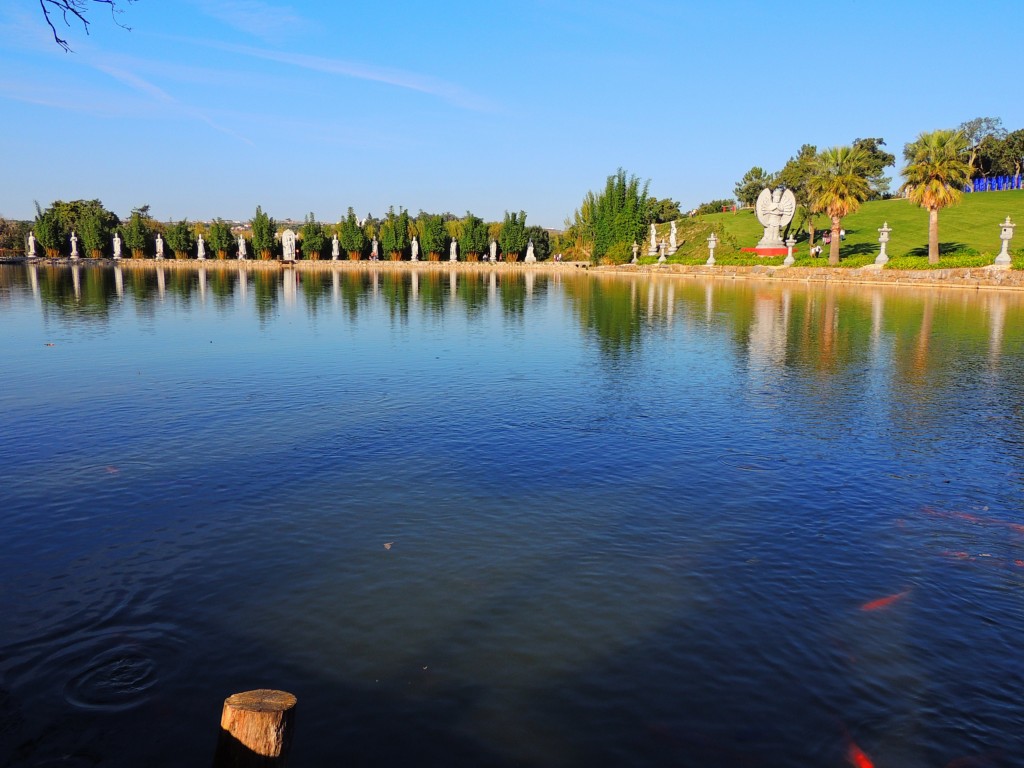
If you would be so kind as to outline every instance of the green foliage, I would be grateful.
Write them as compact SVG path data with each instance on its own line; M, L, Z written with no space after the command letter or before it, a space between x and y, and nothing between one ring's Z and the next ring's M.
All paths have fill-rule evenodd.
M488 253L489 244L488 227L480 218L467 211L466 215L462 222L462 232L459 242L460 252L468 257L474 254L478 256Z
M234 243L234 238L231 231L230 225L221 218L217 218L211 223L207 239L212 250L216 252L219 256L227 253Z
M421 213L417 219L421 250L435 259L440 258L448 244L448 235L443 217L439 215Z
M775 176L766 172L760 167L754 166L737 182L734 188L735 197L742 205L752 206L760 193L764 188L774 186Z
M54 256L58 254L66 237L66 233L60 220L52 206L44 212L35 201L36 215L33 230L35 236L39 243L46 251L47 255Z
M322 223L316 221L314 215L311 211L305 219L301 232L302 238L302 247L303 255L308 259L314 259L318 258L323 248L327 238Z
M959 126L957 131L964 139L964 151L968 169L968 178L973 178L979 174L978 159L979 153L987 138L1005 139L1007 135L1000 118L986 117L978 117L964 122ZM908 162L912 159L907 154L906 147L903 154Z
M602 262L613 264L623 264L632 261L632 246L624 241L620 241L613 244L602 257Z
M646 218L647 222L664 223L680 218L681 214L678 202L671 199L672 198L659 199L652 197L647 199L647 214Z
M176 223L173 223L167 228L166 235L167 244L177 257L182 258L189 256L195 245L194 233L186 218Z
M636 176L628 176L621 167L616 173L607 177L605 189L600 193L588 192L579 208L574 212L572 220L566 220L568 235L573 244L571 249L576 257L601 259L615 242L624 242L631 245L633 241L643 241L647 225L653 212L647 193L649 181L641 185Z
M64 233L68 234L73 230L79 230L82 226L81 222L84 217L91 216L98 218L102 227L111 234L120 224L120 219L112 212L104 208L100 200L53 201L51 208L60 221ZM138 209L143 215L148 215L148 205Z
M723 209L731 210L735 202L730 199L719 199L700 204L696 210L698 215L717 213L723 212Z
M526 229L526 233L528 241L532 240L534 245L534 252L535 258L539 261L547 260L550 256L551 252L551 240L550 233L545 229L539 226L531 226Z
M261 207L257 206L256 212L251 222L253 250L263 258L271 258L275 245L276 222L262 211Z
M148 205L143 207L133 210L128 221L124 226L124 242L127 249L136 257L144 256L149 238L152 230L148 213Z
M863 150L866 156L866 173L871 191L868 199L877 199L889 193L891 178L884 175L884 168L895 164L895 156L880 149L886 142L881 138L858 138L853 141L853 148Z
M0 250L21 250L24 246L31 227L25 222L8 219L0 217Z
M526 214L523 210L517 214L506 211L498 239L499 246L506 259L514 261L520 257L527 244L526 227Z
M646 182L641 186L636 176L627 177L626 172L620 168L615 174L608 177L603 193L595 198L593 210L593 258L601 258L615 242L624 242L630 244L635 240L642 240L649 220L648 216L647 189L650 182Z
M108 219L97 209L86 209L82 214L78 222L79 228L78 233L85 251L93 255L98 255L106 249L113 236L113 230L107 226Z
M400 212L396 214L392 205L380 226L380 242L382 250L393 259L400 258L409 245L409 217L406 209L400 207Z
M341 223L339 236L341 248L345 250L348 254L361 254L366 247L367 239L360 225L352 207L349 207L345 218Z
M823 212L831 218L832 241L830 247L829 262L833 266L839 264L840 239L839 234L843 217L856 211L870 193L868 178L868 160L865 150L845 146L826 149L816 156L807 187L812 212Z

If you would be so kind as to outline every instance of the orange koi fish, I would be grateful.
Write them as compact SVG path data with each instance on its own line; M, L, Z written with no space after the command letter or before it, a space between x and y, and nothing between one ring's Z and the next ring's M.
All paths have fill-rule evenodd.
M911 592L910 588L903 591L892 595L867 602L860 606L860 610L865 611L872 611L887 608L906 597Z
M874 768L874 763L863 750L858 747L854 742L850 741L847 754L848 761L856 768Z

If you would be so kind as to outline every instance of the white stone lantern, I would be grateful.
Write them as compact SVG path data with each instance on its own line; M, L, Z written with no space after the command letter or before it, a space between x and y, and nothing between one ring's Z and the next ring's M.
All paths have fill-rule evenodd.
M1009 243L1013 236L1013 231L1016 225L1011 220L1008 215L1006 219L1002 224L1000 238L1002 242L1002 248L994 263L1001 266L1010 267L1011 261L1008 249Z
M707 240L709 251L709 258L705 265L711 266L715 264L714 250L718 243L718 239L714 233L712 233Z
M791 266L795 263L795 259L793 255L793 249L797 242L795 236L790 235L785 242L787 249L787 255L783 262L784 266Z
M887 222L883 222L883 227L878 229L879 234L880 252L874 263L877 265L884 265L890 260L886 252L886 246L889 241L892 229L888 227Z

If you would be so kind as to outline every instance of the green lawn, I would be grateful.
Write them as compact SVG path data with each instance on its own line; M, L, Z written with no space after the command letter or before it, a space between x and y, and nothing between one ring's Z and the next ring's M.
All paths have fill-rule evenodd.
M940 262L937 268L990 265L1001 248L1000 225L1008 214L1015 223L1024 225L1024 190L965 194L959 205L939 211ZM879 251L878 230L886 221L892 230L887 251L891 259L888 268L909 269L928 268L927 259L928 213L903 199L866 202L858 212L845 218L843 224L847 234L840 251L842 266L857 267L873 262ZM781 264L783 257L764 259L740 252L742 247L754 247L764 232L751 209L734 213L721 213L681 219L678 224L679 251L668 261L687 264L703 264L707 258L707 238L713 230L721 241L714 255L719 264ZM798 265L827 264L827 247L821 259L809 258L807 232L802 231L797 234L798 243L794 253ZM1024 270L1024 226L1011 243L1011 250L1015 251L1014 268ZM819 215L814 218L819 232L829 226L827 217ZM668 239L670 224L658 225L658 236Z

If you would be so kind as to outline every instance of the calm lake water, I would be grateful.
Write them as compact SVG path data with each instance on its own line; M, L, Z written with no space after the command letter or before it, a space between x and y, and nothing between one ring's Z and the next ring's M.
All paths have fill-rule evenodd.
M847 766L865 755L878 766L1024 766L1024 296L1012 293L810 286L795 284L480 272L261 272L0 266L0 766L208 766L225 696L257 687L283 688L299 696L293 766Z

